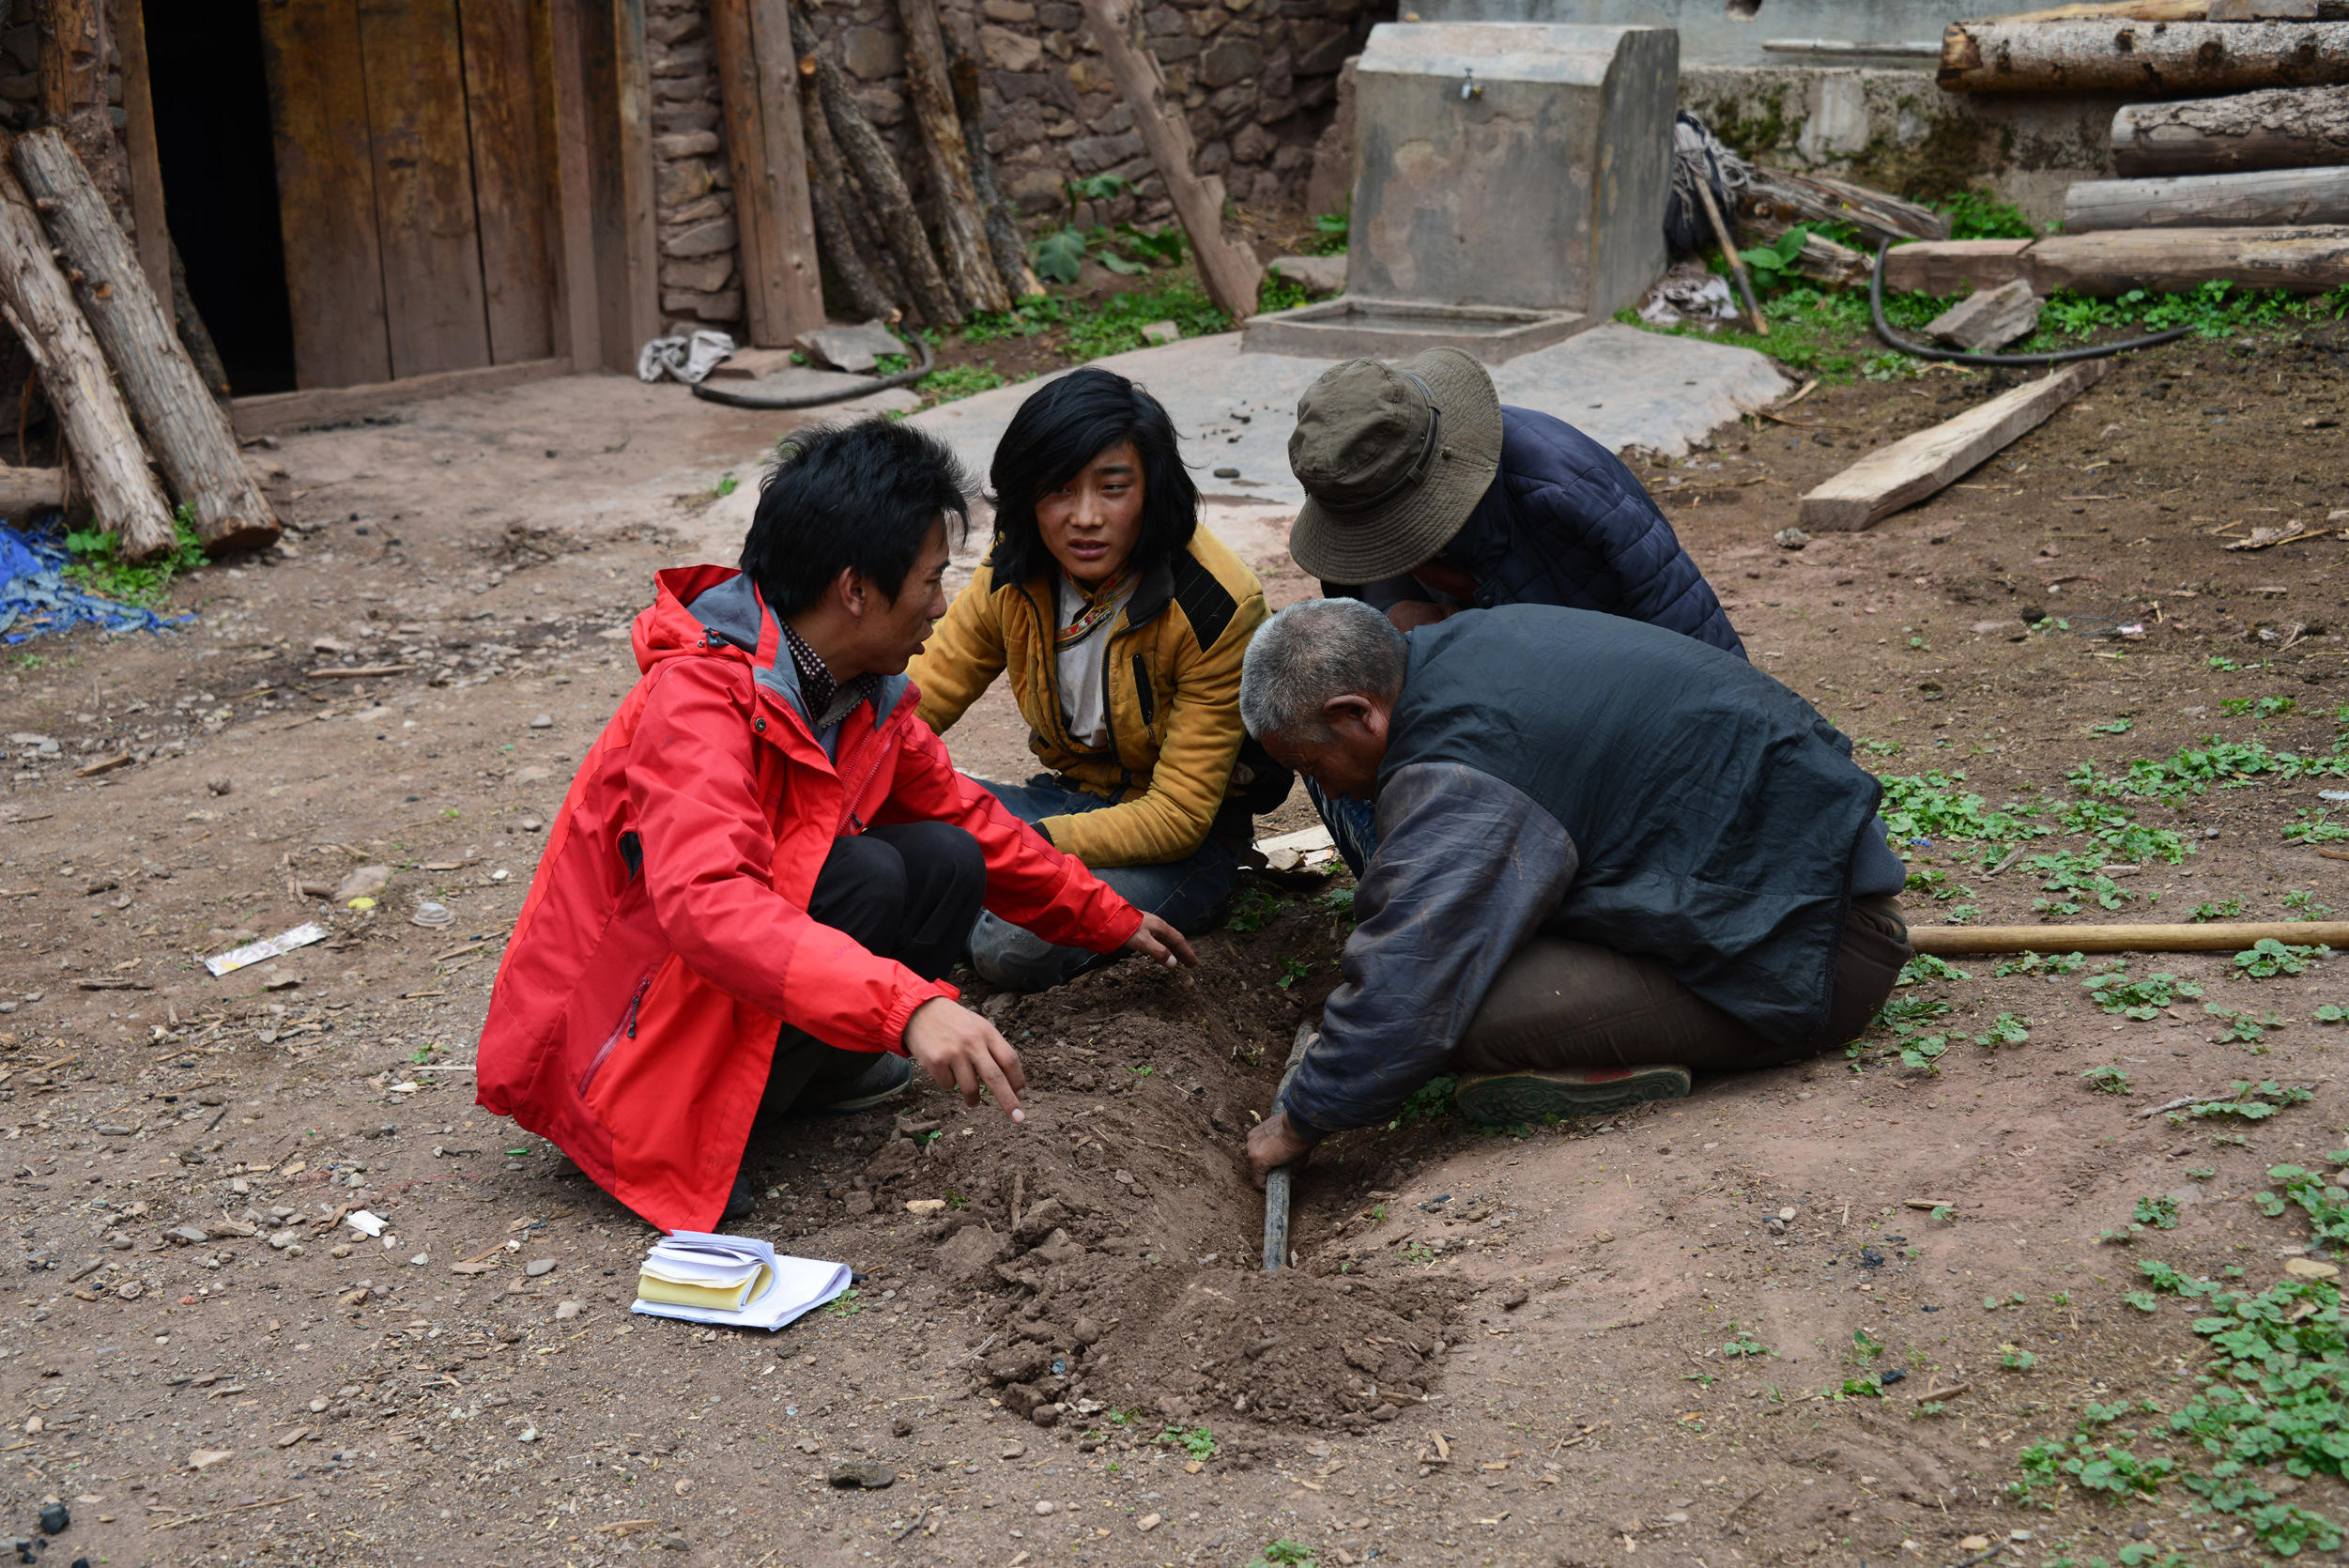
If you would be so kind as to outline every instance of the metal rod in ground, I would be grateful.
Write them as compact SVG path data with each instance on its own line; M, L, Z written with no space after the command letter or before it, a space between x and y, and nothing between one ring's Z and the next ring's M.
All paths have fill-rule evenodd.
M1285 1266L1289 1250L1288 1239L1293 1168L1284 1164L1267 1172L1263 1271L1274 1273ZM1273 1102L1277 1110L1317 1031L1309 1021L1299 1026Z
M2293 945L2349 947L2349 922L2305 922L2173 924L2058 924L2009 927L1911 927L1909 936L1911 946L1920 953L1949 955L2011 952L2240 951L2265 939Z
M1758 335L1768 336L1769 327L1757 300L1747 269L1708 181L1700 175L1694 183L1700 204L1730 269L1735 283Z

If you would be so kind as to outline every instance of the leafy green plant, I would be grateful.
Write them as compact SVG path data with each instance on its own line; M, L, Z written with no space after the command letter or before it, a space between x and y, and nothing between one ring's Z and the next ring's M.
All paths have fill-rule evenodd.
M2263 938L2247 950L2237 953L2234 967L2248 977L2264 978L2278 975L2295 976L2302 974L2311 961L2330 957L2331 949L2326 946L2290 945L2270 938Z
M2197 999L2203 994L2200 985L2166 973L2156 973L2134 980L2127 976L2126 962L2116 962L2109 969L2084 978L2081 983L2095 1004L2106 1013L2139 1021L2150 1020L2179 998Z
M2289 913L2286 917L2290 921L2319 921L2329 917L2334 912L2332 906L2317 901L2314 893L2309 890L2294 890L2283 895L2280 903Z
M1990 1049L2025 1043L2030 1038L2030 1019L2004 1012L1997 1016L1986 1032L1973 1036L1974 1043Z
M2163 1230L2174 1229L2179 1220L2180 1208L2176 1199L2166 1196L2142 1197L2136 1202L2132 1219L2139 1225Z
M1938 1060L1948 1049L1948 1036L1938 1033L1928 1035L1916 1033L1907 1026L1901 1026L1898 1046L1898 1059L1905 1068L1938 1075Z
M101 597L147 607L160 603L173 579L204 566L207 557L193 526L193 506L183 504L173 515L174 544L168 551L141 563L116 561L117 537L114 532L100 530L71 530L66 533L65 546L70 558L64 574Z
M1738 1326L1733 1320L1729 1327L1734 1337L1721 1347L1721 1355L1730 1358L1758 1358L1773 1353L1750 1335L1738 1332Z
M1905 963L1896 980L1897 985L1908 986L1928 981L1960 981L1972 979L1971 973L1958 967L1932 954L1919 953Z
M2132 1092L2131 1081L2126 1073L2117 1066L2106 1065L2085 1070L2079 1076L2096 1091L2117 1095L2126 1095Z
M1202 1460L1212 1458L1220 1451L1218 1442L1209 1426L1202 1424L1190 1426L1169 1425L1161 1430L1155 1440L1172 1447L1178 1448L1194 1458Z
M1225 921L1226 928L1236 932L1248 933L1259 930L1275 919L1286 909L1288 903L1259 887L1244 888L1232 898Z
M2218 1038L2223 1043L2255 1044L2263 1040L2265 1030L2283 1026L2289 1021L2273 1009L2263 1013L2227 1008L2217 1004L2205 1004L2204 1011L2225 1025L2225 1032Z
M2133 1291L2125 1294L2123 1298L2125 1303L2142 1313L2150 1314L2158 1312L2158 1299L2150 1292Z
M1763 245L1743 250L1738 254L1748 269L1755 288L1761 293L1773 293L1794 283L1800 276L1796 264L1810 232L1806 224L1796 224L1788 229L1774 240Z
M2035 1354L2009 1345L2004 1347L1998 1364L2006 1369L2016 1371L2028 1371L2036 1365Z
M1396 1116L1389 1125L1390 1130L1405 1126L1450 1116L1455 1113L1454 1095L1458 1080L1455 1075L1443 1075L1431 1080L1406 1099Z
M2244 914L2244 905L2239 898L2230 897L2222 901L2200 903L2190 912L2189 918L2193 923L2205 923L2217 920L2229 920L2238 918Z
M914 383L913 390L929 406L950 402L1011 384L1011 380L998 371L991 361L979 365L958 365L940 367Z
M1311 1547L1286 1538L1280 1538L1261 1549L1255 1560L1256 1564L1269 1565L1273 1568L1314 1568L1317 1559Z
M1264 273L1260 285L1256 308L1261 315L1297 308L1312 302L1316 296L1300 282L1284 272L1268 269Z
M2349 1022L2349 1010L2335 1005L2321 1005L2313 1010L2312 1020L2319 1024L2331 1024Z
M1941 204L1941 209L1951 216L1953 239L2038 238L2040 232L2017 208L1998 200L1988 192L1960 192Z
M2051 954L2025 952L2020 959L2002 961L1993 970L1994 977L2004 977L2014 975L2053 976L2074 974L2086 965L2087 959L2083 953Z
M2284 1086L2273 1080L2253 1084L2248 1081L2234 1081L2228 1089L2229 1098L2195 1103L2188 1107L2184 1115L2198 1119L2230 1116L2248 1121L2263 1120L2289 1106L2305 1102L2312 1098L2312 1090L2298 1086Z
M2296 821L2282 829L2281 838L2287 842L2312 844L2338 842L2349 839L2349 824L2331 822L2326 809L2320 808L2314 811L2300 809L2295 813Z
M2253 699L2222 699L2218 704L2221 712L2232 716L2275 717L2289 714L2296 707L2296 699L2291 697L2271 696Z
M1315 254L1339 254L1347 251L1350 238L1350 210L1345 207L1337 210L1317 215L1313 221L1315 235L1313 248Z
M1309 978L1313 972L1310 964L1293 958L1284 958L1282 961L1282 975L1274 982L1279 989L1287 990L1299 980Z

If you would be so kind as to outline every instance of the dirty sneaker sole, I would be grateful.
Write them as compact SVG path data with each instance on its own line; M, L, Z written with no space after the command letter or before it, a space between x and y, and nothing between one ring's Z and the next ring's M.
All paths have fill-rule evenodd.
M1464 1078L1455 1090L1456 1106L1467 1119L1486 1126L1508 1126L1603 1114L1651 1100L1687 1098L1693 1082L1687 1069L1673 1066L1655 1066L1606 1075L1532 1071Z

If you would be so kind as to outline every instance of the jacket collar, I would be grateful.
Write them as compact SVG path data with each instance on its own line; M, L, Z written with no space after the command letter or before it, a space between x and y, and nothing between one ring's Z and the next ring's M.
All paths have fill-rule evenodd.
M1174 599L1174 573L1171 560L1162 560L1143 573L1124 609L1122 621L1112 626L1113 634L1144 625L1164 611ZM1055 625L1058 609L1057 588L1061 570L1055 565L1027 585L1038 609L1052 625Z
M702 625L705 644L714 651L731 647L746 653L755 683L798 715L812 737L817 716L810 712L793 661L784 654L780 624L760 598L747 573L739 573L699 592L685 607ZM903 673L883 678L872 698L872 721L876 729L898 708L912 684Z

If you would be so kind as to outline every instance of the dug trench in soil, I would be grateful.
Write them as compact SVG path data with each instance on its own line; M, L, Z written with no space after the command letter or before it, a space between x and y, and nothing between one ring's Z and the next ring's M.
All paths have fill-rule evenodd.
M854 1119L846 1132L830 1121L791 1121L755 1137L746 1163L775 1179L763 1212L738 1228L765 1235L788 1204L824 1197L845 1221L781 1225L777 1245L861 1261L883 1257L979 1296L985 1335L969 1358L978 1390L1038 1426L1192 1421L1363 1430L1417 1404L1434 1387L1461 1292L1434 1278L1261 1270L1262 1197L1249 1186L1235 1141L1268 1099L1306 982L1248 977L1261 948L1219 932L1202 939L1195 974L1121 961L1047 993L990 995L981 1006L1021 1051L1029 1084L1023 1126L929 1087L910 1104ZM1303 1253L1334 1236L1335 1196L1350 1171L1341 1156L1318 1174L1325 1202L1299 1214L1294 1239ZM1300 945L1283 945L1288 970L1329 974L1336 945L1316 918L1287 915ZM898 1235L907 1212L933 1214L909 1236Z

